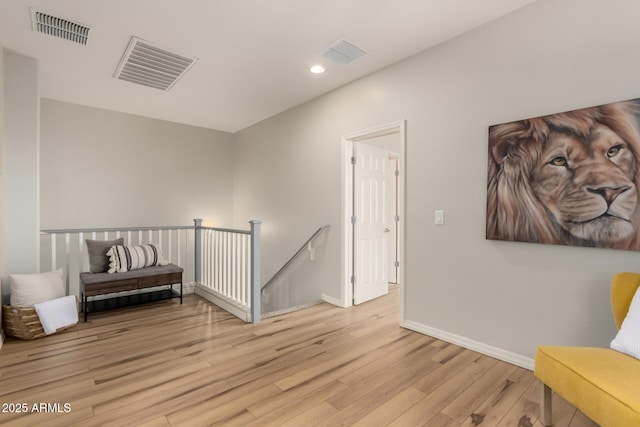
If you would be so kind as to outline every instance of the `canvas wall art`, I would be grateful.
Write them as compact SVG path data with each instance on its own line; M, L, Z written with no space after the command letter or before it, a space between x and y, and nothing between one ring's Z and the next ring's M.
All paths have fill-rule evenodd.
M495 125L489 128L489 138L486 239L633 250L640 250L640 132L640 98L631 100Z

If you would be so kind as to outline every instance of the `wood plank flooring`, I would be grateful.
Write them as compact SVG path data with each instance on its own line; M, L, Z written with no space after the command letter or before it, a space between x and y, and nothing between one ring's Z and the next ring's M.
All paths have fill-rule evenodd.
M542 427L538 419L540 385L529 371L398 326L398 289L392 286L390 295L346 310L323 304L264 320L258 325L246 324L195 295L187 296L182 306L175 300L90 315L89 321L60 334L33 341L7 340L0 351L0 405L0 425L23 426L115 426L126 425L155 426L439 426L497 426ZM558 396L554 396L554 422L558 427L592 427L596 425Z

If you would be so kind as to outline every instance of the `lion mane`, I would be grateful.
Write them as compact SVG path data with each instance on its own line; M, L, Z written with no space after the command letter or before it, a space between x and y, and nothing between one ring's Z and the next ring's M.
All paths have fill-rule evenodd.
M489 143L486 235L487 239L640 250L639 226L640 222L640 136L638 132L638 119L640 111L640 100L633 100L497 125L489 127Z

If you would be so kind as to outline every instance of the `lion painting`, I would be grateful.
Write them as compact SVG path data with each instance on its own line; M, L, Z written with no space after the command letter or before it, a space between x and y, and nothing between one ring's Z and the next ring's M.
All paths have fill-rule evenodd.
M487 211L487 239L636 250L640 250L640 136L638 132L638 119L640 115L640 99L622 102L492 126L489 130L489 155Z

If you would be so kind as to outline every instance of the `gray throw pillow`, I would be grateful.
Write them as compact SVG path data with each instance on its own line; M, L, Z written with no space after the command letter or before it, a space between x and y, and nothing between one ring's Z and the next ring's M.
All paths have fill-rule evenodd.
M89 268L91 273L99 273L106 272L109 268L109 259L106 252L114 245L124 245L124 238L120 238L113 240L93 240L85 239L89 261Z

